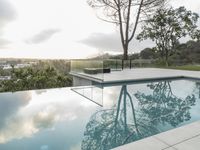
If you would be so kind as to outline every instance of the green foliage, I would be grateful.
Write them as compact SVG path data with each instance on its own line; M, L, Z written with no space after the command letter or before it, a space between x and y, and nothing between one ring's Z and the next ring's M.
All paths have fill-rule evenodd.
M54 68L59 74L68 74L70 71L70 61L64 60L40 60L37 62L38 63L32 66L34 70L35 69L39 69L39 70L49 67L49 66Z
M185 70L196 71L200 71L200 66L198 65L185 65L181 66L177 66L167 67L171 69Z
M196 39L199 43L200 39L200 30L197 30L191 34L192 39Z
M140 52L140 57L143 59L154 59L158 57L158 55L155 49L151 48L146 48Z
M18 69L13 68L11 72L11 80L5 80L0 82L0 90L1 92L10 91L19 91L23 90L40 89L50 88L61 87L71 86L72 84L72 79L68 76L57 73L57 71L53 68L49 66L42 69L34 69L30 67L26 68L22 68Z
M199 18L198 14L192 12L187 10L183 7L182 7L175 9L171 8L167 9L159 9L154 16L149 18L145 23L146 24L142 27L142 31L137 37L137 39L141 41L144 40L149 39L156 43L156 49L159 53L161 58L166 61L166 65L168 65L168 58L173 54L174 54L176 48L179 44L179 40L184 37L189 36L190 36L195 39L199 39L199 31L197 30L197 26L196 24Z
M0 76L9 76L10 74L10 70L2 70L4 69L0 67Z

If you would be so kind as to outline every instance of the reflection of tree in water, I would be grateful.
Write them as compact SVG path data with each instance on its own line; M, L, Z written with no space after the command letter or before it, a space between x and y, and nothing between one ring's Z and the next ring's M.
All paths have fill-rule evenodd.
M198 90L198 94L200 99L200 82L196 82L195 85L196 85L195 88L196 89Z
M182 99L173 94L169 81L165 81L163 82L159 82L155 84L151 83L152 84L147 85L152 91L153 89L153 94L149 94L149 95L139 92L138 91L135 95L139 102L139 106L141 106L141 111L150 119L153 124L166 123L167 123L173 126L176 126L185 121L187 121L191 118L189 110L191 109L191 106L195 105L195 103L196 99L194 95L189 95L184 99Z
M162 123L167 123L173 126L176 126L183 122L191 119L189 110L195 103L196 99L194 95L188 96L184 99L179 98L173 94L170 84L171 83L167 81L162 82L154 83L146 85L151 89L153 93L148 95L144 93L138 92L134 95L138 101L138 107L136 111L131 97L127 90L127 85L123 85L120 92L119 100L117 105L110 109L103 110L99 111L92 115L88 123L84 134L84 138L81 145L82 150L97 150L102 149L104 150L113 148L139 139L159 133L158 125Z
M131 96L130 95L127 90L127 86L123 85L121 89L119 98L117 106L112 107L114 108L99 111L92 115L92 116L89 122L86 127L86 130L84 134L84 138L82 142L82 150L105 149L110 149L120 145L128 143L142 138L143 137L149 136L153 134L158 133L158 130L150 123L148 119L144 117L139 119L139 114L136 114Z

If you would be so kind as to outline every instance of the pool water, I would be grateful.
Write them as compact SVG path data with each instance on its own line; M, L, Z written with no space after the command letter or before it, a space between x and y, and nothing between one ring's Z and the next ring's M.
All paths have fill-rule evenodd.
M78 94L69 88L27 91L12 93L0 93L0 150L85 150L105 150L110 149L150 136L200 120L200 81L190 80L163 80L161 81L154 81L143 83L130 83L119 85L107 85L104 87L96 87L91 90L86 90L87 96L81 96L81 93ZM78 88L79 92L85 88Z

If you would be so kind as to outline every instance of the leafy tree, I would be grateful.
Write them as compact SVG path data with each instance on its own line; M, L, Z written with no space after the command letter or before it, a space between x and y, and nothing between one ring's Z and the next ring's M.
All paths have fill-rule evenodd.
M152 48L146 48L140 52L140 57L143 59L153 59L157 58L157 54L155 50Z
M200 43L200 30L197 29L196 31L192 33L191 37L193 38L191 39L196 39L198 43L199 41Z
M97 15L100 19L107 22L116 24L119 28L121 43L123 48L124 54L123 58L128 60L128 53L129 45L131 41L135 35L138 24L138 23L144 19L145 15L154 13L157 8L162 6L164 5L166 0L88 0L88 4L93 8L97 9L98 10Z
M192 41L191 40L185 43L183 43L177 46L176 49L175 53L171 56L170 57L170 63L177 65L183 65L192 64L196 64L200 63L200 42Z
M166 66L168 66L168 58L173 54L175 50L177 45L179 44L179 40L184 37L189 36L196 38L197 36L193 35L198 32L196 23L197 23L199 17L198 14L192 12L187 10L183 7L181 7L176 9L171 8L167 9L159 9L155 14L155 15L146 20L145 23L142 28L142 32L137 36L137 39L141 41L142 40L150 39L155 42L157 51L160 53L161 57L165 62Z

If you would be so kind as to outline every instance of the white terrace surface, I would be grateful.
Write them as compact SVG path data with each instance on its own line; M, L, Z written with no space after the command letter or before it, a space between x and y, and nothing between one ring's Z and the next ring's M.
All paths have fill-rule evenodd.
M110 81L130 80L147 79L159 78L172 77L186 76L189 77L200 78L200 71L187 71L183 70L167 69L149 68L140 68L136 69L126 69L122 71L114 71L110 73L106 74L104 74L104 80L105 82Z
M85 75L86 76L89 78L97 79L102 80L105 82L111 82L127 80L132 80L130 81L139 80L151 79L162 78L177 77L184 76L189 77L200 78L200 71L188 71L182 70L168 69L150 68L136 68L134 69L125 69L121 71L112 71L111 73L107 73L103 74L92 75L81 73L79 74L83 76L83 79Z

